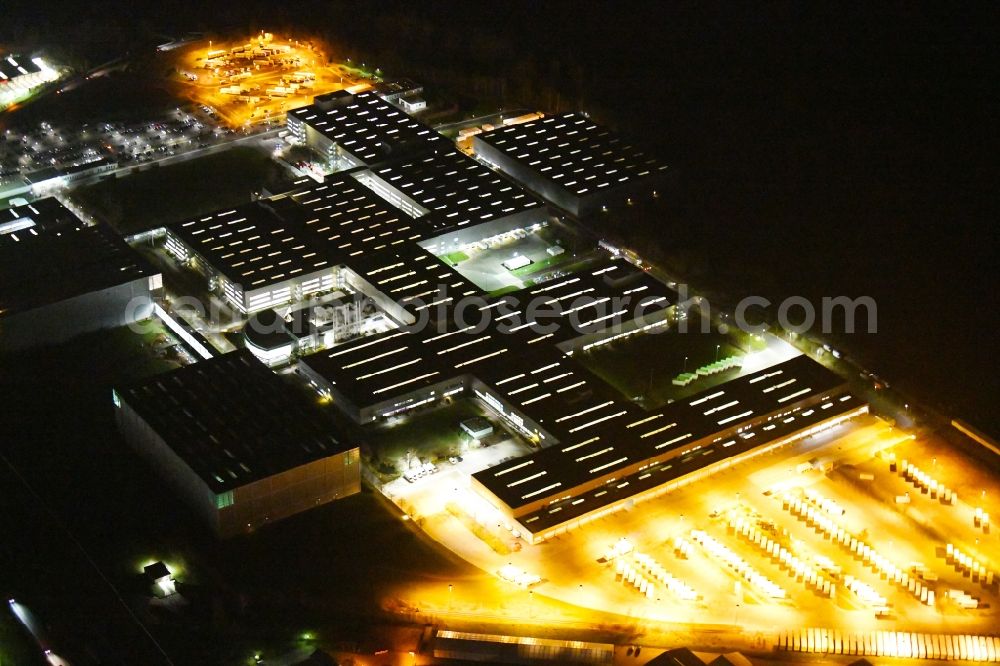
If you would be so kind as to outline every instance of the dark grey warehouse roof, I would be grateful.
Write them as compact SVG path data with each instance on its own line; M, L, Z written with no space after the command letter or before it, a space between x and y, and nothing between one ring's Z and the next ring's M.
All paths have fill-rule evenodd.
M110 229L102 225L88 227L67 222L32 233L21 232L17 241L0 242L0 318L55 303L81 295L125 284L137 279L156 275L157 271Z
M654 176L666 170L666 165L606 127L599 125L580 113L572 112L546 117L525 123L501 127L476 136L477 141L487 144L541 177L554 183L577 196L584 196L604 190L612 190L627 183Z
M776 413L844 385L843 379L806 356L800 355L780 364L744 376L649 412L623 406L598 418L590 407L562 419L560 443L475 474L475 478L510 507L515 509L551 495L567 494L575 487L658 455L689 446L710 435Z
M193 471L217 494L353 448L339 433L329 415L288 386L247 350L239 350L116 389L119 398L137 413Z
M436 132L387 102L372 91L355 94L339 94L331 108L324 108L323 96L316 98L313 104L288 111L289 115L307 124L365 164L370 165L429 148L446 147L449 141Z
M37 235L46 231L66 231L85 226L79 218L54 197L47 197L27 204L12 206L5 210L0 210L0 245L17 242L25 238Z
M542 202L513 183L473 159L454 149L427 152L372 168L374 174L430 212L428 212L451 228L477 224L542 207Z
M617 260L497 298L489 299L452 269L418 247L405 253L380 255L355 267L371 285L420 315L419 307L449 312L433 324L418 326L412 332L400 329L358 339L305 357L302 362L338 387L355 405L364 406L399 396L446 379L468 373L489 382L516 374L513 369L527 363L526 371L570 364L553 345L592 331L598 318L602 327L612 324L604 315L617 313L611 303L646 297L651 303L646 313L658 312L675 302L674 293L625 261ZM569 396L578 397L580 373L552 371L544 376L549 393L530 387L512 396L510 402L530 415L537 411L558 417ZM460 321L449 313L468 296L477 298L468 301Z

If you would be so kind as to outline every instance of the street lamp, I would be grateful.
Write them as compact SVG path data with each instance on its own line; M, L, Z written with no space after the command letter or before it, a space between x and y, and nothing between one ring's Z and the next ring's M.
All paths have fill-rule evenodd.
M684 359L683 368L683 372L686 372L686 368L688 359L688 356L685 356Z
M715 359L716 363L718 361L718 357L721 345L717 343L716 348Z

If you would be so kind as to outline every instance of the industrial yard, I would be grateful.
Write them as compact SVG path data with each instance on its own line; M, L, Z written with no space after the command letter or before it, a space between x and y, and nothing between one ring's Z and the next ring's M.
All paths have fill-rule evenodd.
M264 32L243 40L201 40L172 51L175 72L172 77L176 83L178 94L203 107L210 114L233 129L250 125L281 123L286 111L309 103L314 96L342 89L357 91L370 87L372 73L347 63L335 64L324 46L312 41L303 41Z

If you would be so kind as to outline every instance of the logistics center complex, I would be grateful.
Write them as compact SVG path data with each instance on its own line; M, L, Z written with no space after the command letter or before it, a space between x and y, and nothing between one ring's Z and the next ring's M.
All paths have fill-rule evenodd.
M122 426L178 482L220 534L230 534L357 490L357 478L344 472L358 449L338 444L343 436L271 462L264 439L241 454L218 441L216 430L235 433L219 419L194 415L184 404L209 392L209 373L237 372L240 385L271 384L266 367L298 358L297 371L361 427L455 395L476 397L533 446L533 452L468 475L468 485L535 544L568 528L662 492L736 459L775 448L867 411L867 405L847 391L846 382L804 355L792 357L651 411L639 407L575 361L572 355L617 339L668 327L680 309L677 293L631 262L611 256L594 265L501 294L487 293L438 257L490 237L545 224L551 217L577 218L642 197L655 196L666 172L663 165L580 114L549 115L475 136L476 158L460 153L450 141L375 94L337 91L287 115L291 139L312 149L334 173L272 197L167 226L166 246L171 256L205 276L208 286L253 323L267 322L281 330L247 333L247 351L207 361L146 384L117 390ZM318 317L325 311L351 334L323 335ZM200 444L178 441L166 425L185 422ZM337 459L336 475L303 471ZM292 491L293 477L325 479ZM164 399L173 405L171 417L156 413ZM246 388L232 392L225 400L251 396ZM250 416L232 428L253 428ZM226 405L223 415L250 408Z

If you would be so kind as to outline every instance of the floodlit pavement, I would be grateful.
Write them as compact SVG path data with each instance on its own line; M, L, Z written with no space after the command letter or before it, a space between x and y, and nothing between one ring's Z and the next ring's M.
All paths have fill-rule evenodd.
M240 127L252 123L280 121L287 110L311 103L313 96L347 88L353 91L367 89L368 83L356 77L354 70L342 65L327 66L328 58L318 44L278 38L271 42L262 41L260 36L248 35L247 40L224 42L201 41L177 50L170 55L181 74L183 94L197 104L209 107L230 127ZM268 48L280 47L289 49L274 58L290 63L286 65L265 63L268 59L262 55L256 62L235 61L225 64L221 58L209 61L216 64L211 68L205 67L209 53L220 54L245 43ZM312 82L289 94L273 92L279 87L287 87L296 73L312 74ZM221 89L233 87L244 90L242 95L224 94Z
M488 447L472 449L462 454L462 461L457 463L443 462L438 465L438 471L412 482L400 477L384 486L383 493L398 503L402 501L419 508L420 515L427 516L445 511L448 502L460 502L469 500L469 479L472 474L496 465L510 458L523 456L531 450L522 443L513 439L506 439ZM482 502L478 497L473 497L471 501Z
M528 591L500 581L497 599L462 600L463 617L488 616L520 599L528 621L548 622L545 608L533 609L535 594L599 614L613 613L630 622L655 627L667 622L722 627L738 632L750 645L773 642L778 632L812 626L859 632L871 630L990 634L1000 622L997 585L977 582L944 559L947 542L997 571L998 535L974 524L975 508L999 516L997 483L936 441L900 431L873 417L864 418L749 460L661 496L588 523L543 544L499 554L443 508L451 501L510 544L517 541L496 512L468 489L467 476L456 468L421 481L406 493L406 505L423 530L457 554L492 575L508 564L543 580ZM804 498L807 494L837 502L825 515L903 571L937 592L933 606L924 603L913 593L870 566L846 548L782 506L781 492ZM600 561L622 537L699 595L696 601L684 601L664 585L656 584L651 599L617 576L614 561ZM735 532L728 523L738 517L750 522L835 586L832 599L768 555L762 547ZM692 537L692 530L701 530L786 592L786 599L770 599L760 587L733 572ZM918 466L959 494L953 506L929 497L888 467L891 454L923 463ZM854 577L886 599L890 610L877 620L874 607L846 588L846 575ZM428 613L446 613L456 604L448 594L419 593L419 603ZM949 590L960 590L981 602L978 609L964 609L949 598ZM675 547L679 536L688 543L686 555L679 556ZM909 491L911 502L897 505L895 498ZM622 557L638 570L635 552ZM833 465L832 472L814 469Z
M763 333L766 346L761 350L751 352L745 355L739 376L747 375L786 361L802 354L793 345L770 333Z
M546 250L551 246L536 233L531 233L521 238L511 236L507 239L494 243L487 249L463 248L470 258L456 265L455 270L478 286L486 291L492 291L511 286L520 288L523 281L501 265L502 263L518 256L523 256L536 263L549 258Z

